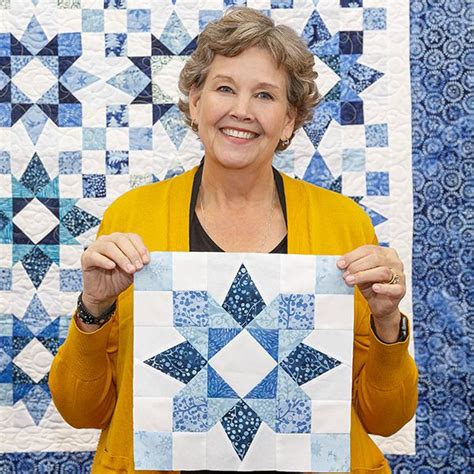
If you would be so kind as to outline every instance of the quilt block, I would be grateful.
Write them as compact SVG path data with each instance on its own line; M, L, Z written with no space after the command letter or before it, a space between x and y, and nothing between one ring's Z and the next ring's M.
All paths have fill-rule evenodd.
M153 252L149 265L135 277L134 314L134 454L136 469L177 470L259 470L345 472L350 469L350 428L353 330L353 289L344 284L334 256L191 253L169 253Z

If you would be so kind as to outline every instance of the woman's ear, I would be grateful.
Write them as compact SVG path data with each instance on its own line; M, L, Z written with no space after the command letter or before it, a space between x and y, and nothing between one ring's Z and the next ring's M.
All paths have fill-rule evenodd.
M288 108L286 120L284 128L284 135L285 139L291 137L294 131L296 115L296 109L291 106Z
M194 86L192 86L189 92L189 104L191 119L196 122L197 122L199 109L200 91Z

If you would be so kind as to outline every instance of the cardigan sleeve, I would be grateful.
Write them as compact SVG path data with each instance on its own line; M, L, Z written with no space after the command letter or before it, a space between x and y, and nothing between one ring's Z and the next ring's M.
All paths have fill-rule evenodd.
M89 428L104 429L108 424L115 408L116 394L114 379L114 371L117 348L117 322L115 317L93 333L85 333L78 328L73 317L65 343L61 346L53 361L49 377L49 384L53 400L57 409L68 423L77 428Z
M114 317L97 330L88 334L80 330L76 323L75 314L72 319L66 340L60 348L53 361L49 375L49 385L52 397L56 407L67 423L77 428L90 428L103 429L108 425L114 410L116 402L115 371L118 346L118 322L116 313ZM97 236L108 233L105 215L98 232Z
M415 362L408 352L409 337L406 341L392 344L386 344L380 341L373 332L370 326L370 310L363 296L357 290L356 297L356 311L359 317L358 325L355 329L353 380L353 403L363 425L369 433L385 436L389 436L396 432L402 427L414 416L417 404L417 378L418 374Z

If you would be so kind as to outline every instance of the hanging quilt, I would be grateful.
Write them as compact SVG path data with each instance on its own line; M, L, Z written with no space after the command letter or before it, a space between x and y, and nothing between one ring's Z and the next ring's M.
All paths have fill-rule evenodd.
M344 472L350 470L350 429L353 329L353 289L344 284L335 256L321 256L213 253L169 253L153 252L149 266L135 276L134 313L134 454L136 469L177 470L258 470Z

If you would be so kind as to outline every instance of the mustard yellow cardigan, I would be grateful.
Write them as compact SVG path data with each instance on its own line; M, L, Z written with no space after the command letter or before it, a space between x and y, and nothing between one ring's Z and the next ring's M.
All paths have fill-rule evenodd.
M117 313L114 318L94 333L82 333L73 320L66 340L53 361L49 380L52 396L57 408L68 423L77 428L97 428L102 430L93 465L92 473L133 473L132 377L133 363L133 289L129 288L119 296ZM355 332L353 366L353 402L351 426L351 473L389 473L390 469L383 455L366 433L389 435L400 429L414 414L417 402L417 370L414 362L408 353L408 341L388 345L379 341L370 329L368 304L357 290L355 300ZM368 217L352 200L282 174L287 205L288 229L288 252L295 254L343 254L363 244L376 243L375 233ZM196 168L173 179L135 189L118 198L106 211L99 231L102 235L114 232L132 232L140 235L150 251L189 251L189 217L191 193Z

